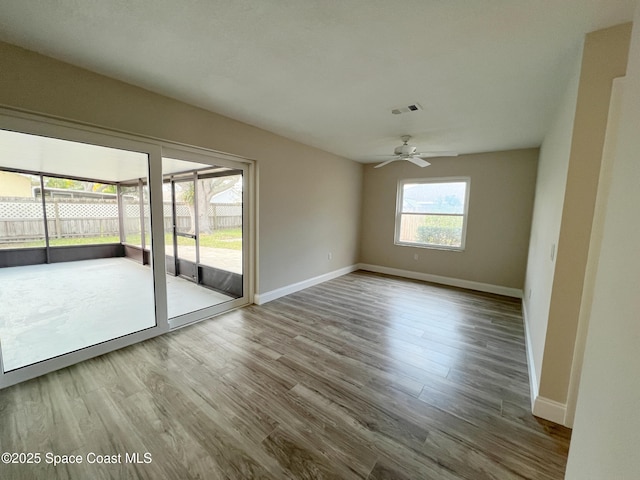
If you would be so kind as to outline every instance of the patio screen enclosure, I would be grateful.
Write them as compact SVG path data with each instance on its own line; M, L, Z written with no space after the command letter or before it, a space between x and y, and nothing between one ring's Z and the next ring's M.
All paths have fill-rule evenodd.
M115 183L103 180L56 176L0 167L0 175L4 182L0 184L0 268L114 257L126 257L145 265L149 264L150 250L148 190L146 179L141 178ZM225 188L241 190L242 171L220 167L211 168L203 164L203 169L180 173L166 174L163 183L169 192L163 205L167 272L235 297L242 296L242 258L229 248L215 248L202 243L202 237L222 230L231 231L226 240L240 246L242 241L242 206L240 195L237 202L215 204L203 202L198 196L204 193L203 184L217 182ZM29 181L29 196L23 197L10 196L6 185L13 181ZM48 185L67 185L67 188L46 187ZM206 218L206 229L202 228L202 218ZM221 265L216 265L216 258L220 260Z

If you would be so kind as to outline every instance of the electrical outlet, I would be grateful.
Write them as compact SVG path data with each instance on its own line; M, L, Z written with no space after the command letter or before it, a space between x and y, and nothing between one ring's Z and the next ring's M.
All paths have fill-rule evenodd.
M332 260L332 252L329 252L327 256L328 260Z
M416 262L419 258L419 256L417 253L413 255L415 256L413 257Z
M555 257L555 253L556 245L554 242L551 247L551 250L550 255L551 261L554 261Z

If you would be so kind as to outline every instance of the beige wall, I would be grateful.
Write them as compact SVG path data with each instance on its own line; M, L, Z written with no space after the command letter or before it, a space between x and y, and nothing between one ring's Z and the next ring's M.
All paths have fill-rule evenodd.
M258 292L262 293L355 264L358 259L359 221L362 175L362 165L210 112L4 43L0 43L0 104L135 134L139 134L235 154L257 160L259 175L259 267ZM333 260L328 260L328 252L333 253Z
M0 172L0 197L32 197L31 183L30 179L22 175L8 172Z
M541 147L539 157L534 206L523 300L527 328L530 369L536 390L539 386L555 266L555 254L558 243L570 152L580 72L581 56L577 56L570 81L558 105L556 113Z
M587 34L585 39L572 136L561 222L556 258L540 376L539 393L541 397L562 404L566 404L586 267L593 216L611 95L612 80L625 74L631 28L629 23Z
M624 84L621 113L614 148L609 190L600 203L604 212L604 225L591 308L591 313L572 440L569 455L566 476L568 480L637 479L640 471L640 442L639 438L640 426L640 377L637 372L640 361L640 224L638 213L640 202L640 137L637 132L640 125L640 18L640 2L638 2L627 74Z
M361 259L363 263L518 289L523 286L534 193L538 148L459 156L455 158L442 158L430 159L432 165L423 169L406 162L396 162L377 170L370 164L365 167L363 191L362 236ZM400 178L416 178L453 177L466 176L471 177L466 247L464 252L438 250L394 245L394 230L397 183ZM418 260L414 260L414 254L418 254Z

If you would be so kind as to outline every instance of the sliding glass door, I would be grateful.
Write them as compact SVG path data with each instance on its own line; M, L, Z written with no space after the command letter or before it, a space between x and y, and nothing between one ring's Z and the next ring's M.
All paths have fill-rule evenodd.
M167 245L166 269L167 274L168 307L171 326L178 326L248 301L247 279L243 267L247 253L245 238L248 231L242 227L247 211L245 207L246 193L243 187L247 165L232 160L185 151L172 150L163 156L163 172L165 208L165 241Z
M250 222L252 163L227 156L73 125L0 109L0 328L0 388L55 370L249 303L252 292Z
M0 208L9 213L2 221L4 233L0 261L6 268L0 268L0 331L4 370L8 372L80 350L156 326L152 269L129 261L121 244L120 206L116 195L118 182L140 175L147 182L149 166L148 154L139 152L5 130L0 130L0 169L3 181L0 187ZM23 206L33 204L31 215Z

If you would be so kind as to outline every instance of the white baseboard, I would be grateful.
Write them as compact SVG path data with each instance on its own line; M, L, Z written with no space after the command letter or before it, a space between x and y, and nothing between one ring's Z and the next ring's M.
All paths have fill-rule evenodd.
M368 264L358 264L359 269L369 271L424 281L474 290L517 298L522 298L523 294L521 289L507 287L466 280L424 273Z
M538 396L538 392L537 373L535 368L535 364L533 356L533 351L530 334L526 305L523 299L522 305L525 341L526 354L530 386L531 408L533 412L535 400Z
M359 269L358 265L352 265L328 273L286 286L267 292L258 294L254 294L254 304L261 305L276 299L299 291L344 275L350 273Z
M533 415L565 426L566 405L539 395L536 371L533 356L533 352L529 328L529 324L525 301L522 306L525 334L526 352L530 385L531 407Z
M566 405L546 398L538 395L535 399L532 412L534 415L561 425L564 425L566 410Z

